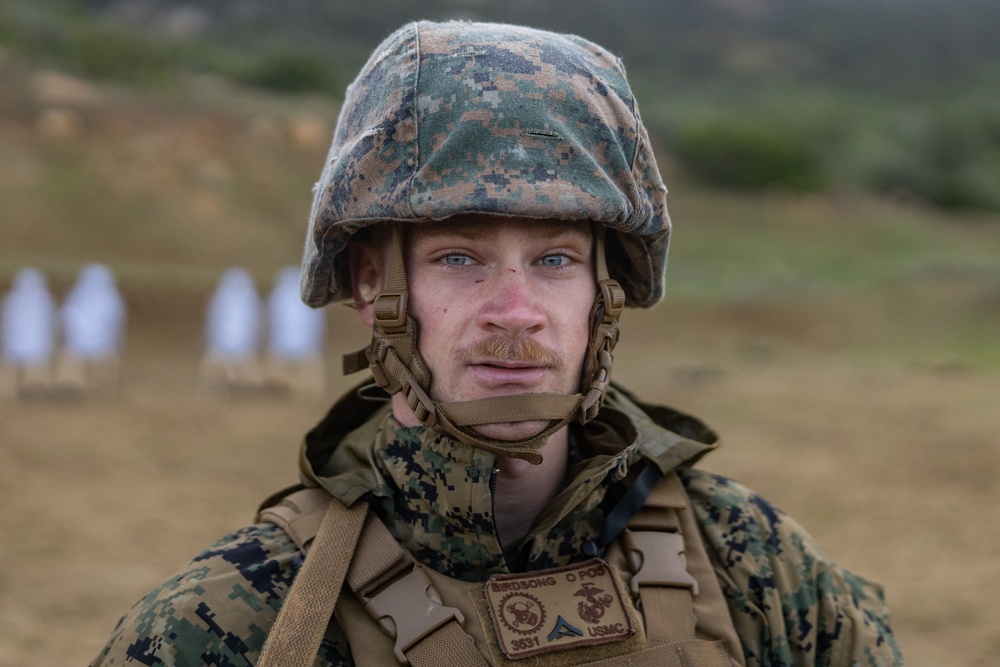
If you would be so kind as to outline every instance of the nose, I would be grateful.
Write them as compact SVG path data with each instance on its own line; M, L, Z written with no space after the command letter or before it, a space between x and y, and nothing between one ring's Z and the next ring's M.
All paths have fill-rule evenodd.
M513 339L527 333L535 333L545 327L545 311L542 306L541 293L538 285L533 283L531 276L521 267L502 266L496 269L493 276L483 283L483 287L487 295L478 313L477 322L480 326L494 333L504 333Z

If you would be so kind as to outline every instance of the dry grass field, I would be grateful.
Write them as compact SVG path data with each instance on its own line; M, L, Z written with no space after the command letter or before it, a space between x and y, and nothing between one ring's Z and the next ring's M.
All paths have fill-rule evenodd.
M309 99L283 104L255 98L259 116L221 106L225 96L200 87L184 105L90 90L45 92L37 78L7 73L0 88L0 289L21 265L44 267L61 295L82 263L97 259L115 266L130 308L129 337L118 398L0 401L0 665L81 665L98 652L122 611L216 537L246 523L264 495L295 480L300 438L352 379L338 376L339 354L363 345L365 334L341 306L330 309L329 387L324 395L222 397L198 390L197 378L203 307L220 269L237 262L252 268L263 286L281 265L297 261L311 180L325 150L311 138L312 124L291 122L304 110L332 119L329 103ZM885 585L898 636L909 666L995 666L1000 652L1000 535L995 514L1000 501L1000 372L990 345L968 333L969 322L1000 322L1000 282L995 268L969 276L935 273L889 291L834 290L738 299L680 293L654 312L626 314L614 376L644 396L699 415L722 433L723 446L700 465L743 481L806 524L835 561ZM998 257L997 220L947 230L949 248L979 248L985 258ZM769 209L836 219L848 238L871 232L832 204L778 200ZM700 205L675 188L675 220L695 219ZM671 277L692 276L679 231ZM719 243L731 229L718 222ZM53 108L72 111L60 121Z

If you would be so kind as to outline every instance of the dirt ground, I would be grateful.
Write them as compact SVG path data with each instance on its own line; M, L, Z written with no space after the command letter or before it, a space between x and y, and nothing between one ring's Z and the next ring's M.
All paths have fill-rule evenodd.
M616 378L648 397L700 415L723 434L723 446L700 465L741 480L806 524L835 561L885 585L898 636L909 665L995 665L1000 649L999 577L1000 541L994 515L999 500L1000 376L947 367L875 368L833 358L807 346L778 350L719 326L727 313L666 311L685 326L667 326L661 315L627 316L624 340L617 355ZM166 322L150 309L135 309L120 397L69 401L44 400L0 402L0 560L0 665L80 665L97 654L123 610L215 538L249 521L257 502L271 491L295 481L297 448L304 431L320 418L331 399L352 382L335 372L338 355L363 344L363 332L347 325L350 312L332 311L330 387L323 396L223 398L197 390L199 321L195 310Z

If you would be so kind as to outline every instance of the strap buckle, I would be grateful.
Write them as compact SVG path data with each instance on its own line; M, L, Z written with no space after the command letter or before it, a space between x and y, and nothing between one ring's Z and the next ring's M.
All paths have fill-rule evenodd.
M437 423L437 414L434 403L424 390L420 386L412 375L402 387L407 404L413 411L417 419L429 427L434 428Z
M378 295L373 303L373 309L374 325L389 333L396 333L405 328L407 312L407 290L388 290Z
M629 565L634 572L630 585L633 595L639 595L639 586L664 586L690 589L693 595L698 595L698 583L686 569L685 549L683 536L678 533L655 531L638 531L624 530L623 537Z
M389 635L395 638L394 654L400 665L410 665L404 653L431 633L453 619L463 625L464 617L459 609L444 606L440 597L422 566L415 563L410 571L382 588L378 593L367 599L364 606L369 615L378 622Z
M610 383L610 375L613 358L606 343L597 353L598 367L591 384L581 404L580 409L582 424L594 418L600 409L602 400Z
M611 323L619 317L624 308L626 300L626 295L624 290L616 280L608 278L599 281L599 285L604 305L604 323Z

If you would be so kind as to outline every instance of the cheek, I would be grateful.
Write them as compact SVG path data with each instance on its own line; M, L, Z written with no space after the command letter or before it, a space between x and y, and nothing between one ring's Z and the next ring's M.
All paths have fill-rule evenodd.
M447 308L446 304L437 303L432 299L426 298L426 290L422 289L415 289L411 279L409 289L408 312L416 319L421 330L430 324L433 320L435 315L439 315L442 307Z
M411 314L416 318L422 329L430 327L440 326L440 322L448 317L449 311L451 310L449 306L433 306L435 307L421 309L417 308L411 308Z
M456 323L452 322L454 315L454 308L447 304L431 304L411 303L411 313L417 321L417 343L423 357L429 361L448 354L450 333L456 328Z
M576 337L577 346L575 351L580 359L584 357L588 348L590 340L591 328L585 320L585 324L579 328Z
M564 309L562 314L563 330L566 334L565 338L567 346L566 352L582 360L588 347L591 332L590 315L593 305L593 294L587 299L588 289L582 288L579 298L567 299L568 307Z

